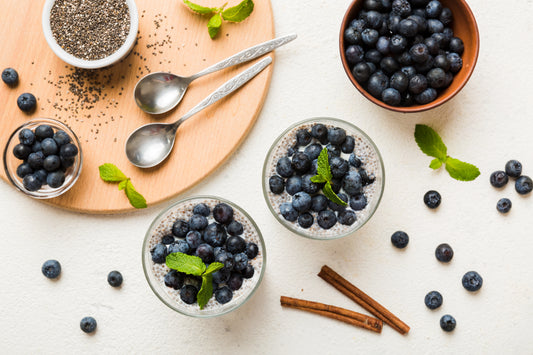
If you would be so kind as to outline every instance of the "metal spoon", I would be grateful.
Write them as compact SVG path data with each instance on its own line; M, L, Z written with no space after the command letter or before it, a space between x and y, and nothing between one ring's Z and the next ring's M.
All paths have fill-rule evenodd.
M293 40L297 37L295 33L262 43L240 52L224 60L209 67L194 75L187 77L182 77L174 74L162 72L157 72L149 74L140 79L134 90L134 97L137 104L143 111L153 114L161 114L170 111L179 104L189 85L192 81L200 77L231 66L246 62L263 55Z
M178 127L186 120L195 114L233 92L245 84L259 73L272 62L272 57L267 57L227 82L203 100L177 121L173 123L154 123L143 125L130 134L126 142L125 149L126 154L131 163L140 168L148 168L156 166L167 158L173 148Z

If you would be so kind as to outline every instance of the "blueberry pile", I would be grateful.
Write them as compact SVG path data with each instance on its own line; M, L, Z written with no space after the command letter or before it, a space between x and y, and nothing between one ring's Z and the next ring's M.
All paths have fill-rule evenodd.
M22 180L24 188L29 191L36 191L47 185L52 188L58 188L62 186L65 180L65 176L67 169L73 165L78 154L78 148L73 143L72 145L70 136L63 130L55 130L49 125L44 124L36 127L34 131L27 128L22 129L19 133L19 143L13 149L13 155L17 158L23 161L16 169L16 173Z
M448 87L453 80L455 74L459 72L463 65L461 56L464 50L463 40L455 36L451 26L453 19L452 11L436 0L365 0L363 9L344 32L345 57L351 68L354 78L373 96L391 106L407 106L428 104L436 99L439 91Z
M245 279L249 279L253 277L255 271L253 266L248 262L255 258L259 252L258 245L252 242L248 242L241 236L244 231L243 224L233 219L234 213L232 207L224 203L217 204L211 212L207 204L201 203L194 206L192 216L189 220L177 219L172 226L172 233L163 237L160 243L156 244L151 251L152 261L157 264L165 263L167 254L179 252L200 257L206 265L216 261L225 264L223 268L213 273L213 288L216 301L221 304L229 303L233 296L233 291L240 289ZM171 269L164 277L164 282L166 286L180 291L180 299L187 304L193 304L197 302L197 294L201 287L202 278L185 274ZM211 213L215 222L209 222Z
M291 222L297 222L300 227L307 229L313 225L316 220L321 229L331 229L337 222L344 225L352 225L356 220L356 211L362 211L367 205L367 199L362 188L375 182L375 177L368 173L364 168L360 158L354 153L355 143L354 137L347 135L344 129L337 127L327 127L323 124L315 124L309 129L299 129L296 134L296 143L288 149L287 154L279 159L276 166L276 174L269 178L269 189L274 194L281 194L285 192L292 196L292 201L283 203L279 207L280 212L284 219ZM328 150L329 162L333 178L331 183L333 191L344 201L348 204L350 208L339 205L327 199L325 195L320 193L324 184L313 183L310 178L317 174L318 157L325 146ZM342 153L349 155L348 161L341 157Z
M533 180L528 176L522 174L522 164L516 160L509 160L505 166L505 171L498 170L492 173L490 177L490 182L493 187L500 188L504 187L508 182L510 177L515 179L515 190L521 195L528 195L533 189ZM507 198L502 198L497 203L496 207L499 212L504 214L509 212L512 206L511 200Z

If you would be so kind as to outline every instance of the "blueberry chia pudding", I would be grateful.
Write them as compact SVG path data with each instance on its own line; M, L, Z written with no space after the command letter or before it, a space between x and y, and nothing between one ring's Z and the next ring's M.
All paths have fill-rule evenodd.
M362 227L375 211L380 201L384 184L384 169L379 151L367 135L351 124L340 120L328 118L314 118L296 124L285 131L272 146L266 158L263 173L263 188L266 201L275 217L284 225L297 234L314 239L333 239L345 236ZM311 182L323 171L320 165L326 159L331 173L329 182ZM336 204L332 199L331 192L326 191L328 184L339 199Z
M146 277L155 294L168 306L181 313L192 316L207 317L224 314L240 306L250 297L258 286L264 273L265 253L264 243L259 230L251 218L241 209L228 201L214 197L196 197L176 203L163 212L155 219L147 233L143 247L143 264ZM209 264L221 263L225 266L212 274L212 294L201 310L199 303L201 296L199 292L202 288L202 278L172 269L167 266L167 255L178 255L172 253L181 253L199 257L209 270Z

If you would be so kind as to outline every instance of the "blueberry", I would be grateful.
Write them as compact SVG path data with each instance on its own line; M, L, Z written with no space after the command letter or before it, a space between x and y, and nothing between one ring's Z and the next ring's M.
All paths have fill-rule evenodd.
M42 150L41 142L36 139L32 145L31 148L32 152L38 152Z
M335 156L339 158L341 154L341 150L340 146L332 144L327 144L326 147L328 154L328 158L330 159Z
M439 17L439 20L446 26L450 25L453 21L453 15L451 9L447 8L443 8Z
M342 187L347 194L351 196L359 194L362 190L363 183L361 177L359 173L355 171L351 171L343 178L342 183Z
M350 22L350 27L351 27L360 32L361 32L366 28L366 24L364 20L360 19L355 19Z
M29 129L25 128L19 132L19 139L20 143L26 145L30 146L34 143L35 139L35 135L33 131Z
M307 211L311 208L311 196L308 194L304 192L298 192L293 196L292 201L292 205L294 209L300 213L303 213Z
M435 33L441 33L444 29L444 25L439 20L435 19L431 19L427 20L427 31L432 34Z
M22 93L17 99L17 104L20 110L24 111L25 112L30 112L34 110L36 106L37 102L35 97L33 94L29 93Z
M440 68L434 68L429 71L426 77L428 81L429 86L436 89L442 88L446 86L446 74L444 70Z
M22 182L25 189L29 191L35 191L39 190L42 186L42 183L40 179L34 174L25 175Z
M277 175L276 175L269 177L269 183L270 191L275 194L280 194L284 191L285 187L285 183L284 179Z
M177 240L173 244L169 246L168 251L169 254L174 253L181 253L188 254L192 251L187 241L183 240Z
M253 259L258 255L259 251L257 244L251 242L246 245L246 255L248 256L249 260Z
M97 324L96 320L92 317L84 317L80 322L80 328L83 332L88 333L92 333L96 330Z
M51 188L58 188L62 186L65 180L65 176L64 172L60 171L55 171L51 172L47 175L46 182Z
M226 229L220 224L215 222L208 225L205 229L203 234L203 238L205 242L214 247L222 246L226 243L227 237Z
M120 287L123 281L123 277L121 273L118 271L114 270L109 273L107 279L108 283L113 287Z
M482 287L483 281L482 277L475 271L470 271L466 273L465 273L462 279L462 284L465 289L471 292L473 292L477 291Z
M185 274L184 277L184 285L189 285L194 286L197 290L201 290L202 278L198 276L189 275Z
M435 0L433 0L428 3L425 10L427 18L437 18L440 16L443 9L442 5L439 1Z
M59 149L56 142L51 138L44 138L41 143L41 148L45 156L54 155L58 154Z
M34 173L34 171L28 163L21 163L17 168L16 173L20 178L24 178L26 176Z
M412 11L410 2L407 0L394 0L392 3L392 12L399 15L399 16L404 17L408 16L411 12Z
M75 159L76 158L64 158L60 157L61 164L61 168L65 170L66 170L70 167L74 165Z
M196 231L188 231L185 237L185 240L189 246L189 250L195 250L202 242L202 235L200 232ZM211 225L213 225L215 230L212 234L216 234L216 232L218 224L214 223ZM210 233L206 230L203 234ZM210 237L206 237L206 239L211 239Z
M322 152L322 147L320 144L316 143L309 145L304 149L304 154L306 154L310 160L312 160L317 159L320 154L321 150Z
M246 249L246 242L242 237L238 236L232 236L227 239L226 244L226 250L230 253L235 255L236 254L244 252Z
M320 194L312 197L311 209L312 211L319 212L325 210L328 206L328 200L324 195Z
M184 285L180 290L180 296L181 300L187 304L192 304L196 303L197 299L198 290L195 286L191 285Z
M357 81L358 82L362 84L368 81L369 78L371 74L371 72L370 68L368 64L364 62L359 62L361 63L356 64L352 70L352 74Z
M419 63L423 63L428 60L430 53L429 55L429 50L427 46L422 43L418 43L420 44L416 44L411 47L409 52L414 62Z
M220 288L215 291L215 298L218 303L223 304L230 302L233 296L233 292L231 291L229 287L225 286L221 288Z
M450 332L454 330L456 326L456 321L454 317L450 315L446 314L447 315L442 316L440 320L440 325L441 329L447 332Z
M424 39L423 43L428 49L429 54L434 56L439 54L440 48L438 43L436 39L432 37L428 37Z
M298 218L298 223L302 228L307 229L311 227L312 226L314 222L314 218L311 214L306 212L306 213L301 214Z
M389 78L384 74L380 72L375 72L377 73L372 74L368 82L368 90L370 94L376 97L381 98L382 93L389 85Z
M366 186L373 183L375 181L375 177L373 174L369 175L368 174L365 169L359 169L359 174L361 177L363 186Z
M175 290L181 289L183 287L184 281L184 274L175 270L170 270L164 277L164 282L166 286L174 289ZM120 283L122 283L122 276L120 276ZM109 275L108 277L108 282L109 280Z
M219 284L227 282L231 274L231 270L229 270L224 268L218 270L212 274L213 278L213 283Z
M409 80L407 76L404 72L400 71L398 71L392 75L390 79L390 88L391 89L396 90L397 93L400 94L404 93L407 89L409 85ZM382 95L385 102L389 104L385 99L385 93L388 89L384 90L384 91ZM390 90L387 95L388 96L392 95L391 94ZM393 96L395 95L394 93ZM401 100L401 95L400 98Z
M285 220L292 222L296 221L297 217L298 217L298 213L290 202L285 202L280 205L280 212L282 216L283 216Z
M33 152L28 155L27 163L35 170L41 169L43 167L44 159L44 155L41 150L38 152Z
M349 203L350 207L355 211L359 211L364 209L367 205L367 200L365 195L361 193L351 197Z
M318 140L323 144L327 144L327 140L328 130L326 126L322 124L316 124L312 127L311 131L311 135Z
M510 177L517 178L521 175L522 171L522 165L519 161L515 160L511 160L507 162L505 166L505 170L506 174Z
M243 252L234 255L234 261L235 263L234 270L238 271L242 271L243 270L247 267L248 263L248 256Z
M302 178L302 191L311 195L317 194L320 189L320 185L312 182L311 179L314 175L304 175Z
M383 15L380 13L376 11L371 10L366 13L365 19L365 23L366 23L368 27L379 30L382 27L383 23Z
M354 154L356 153L352 153L349 158L349 164L357 168L361 167L362 163L360 159Z
M415 36L418 32L418 25L414 20L410 19L402 19L399 24L399 28L398 32L403 36L410 38Z
M343 128L337 127L333 127L328 129L328 140L331 144L335 145L339 145L343 144L346 138L346 132Z
M253 265L249 264L248 264L245 269L241 271L242 277L246 279L248 279L252 278L255 272Z
M360 62L364 59L364 51L362 47L358 45L351 45L346 48L345 53L346 59L351 66Z
M215 220L219 223L227 225L228 224L233 220L233 216L234 212L232 207L225 203L218 203L213 209L213 216Z
M59 130L55 132L53 138L59 146L64 145L70 143L71 139L70 137L66 132L62 130Z
M501 213L508 213L510 210L512 206L512 202L507 198L501 198L497 203L497 210Z
M523 175L516 180L515 184L515 188L518 193L522 195L524 195L530 193L533 189L533 182L531 178L527 176Z
M441 203L441 196L437 191L431 190L424 195L424 202L429 209L434 209L438 207Z
M396 34L390 38L390 51L395 54L399 54L403 52L407 48L408 42L408 40L404 37L398 34Z
M447 59L445 55L437 55L434 59L434 65L436 68L440 68L445 71L448 71L450 68L450 63Z
M331 172L333 177L339 179L344 177L348 171L349 169L349 165L347 161L339 157L332 157L329 161Z
M61 267L60 263L56 260L48 260L44 262L42 266L42 270L41 270L44 276L50 279L53 279L58 278L61 272Z
M408 234L402 231L397 231L392 234L391 239L391 243L397 248L401 249L405 248L408 244L409 240L409 238Z
M449 244L444 243L439 245L438 245L435 251L435 257L436 257L438 261L445 262L450 262L452 259L454 254L453 250Z
M337 219L334 212L330 210L325 210L318 213L317 221L319 226L324 229L329 229L333 227L336 223Z
M405 66L401 68L401 71L406 75L408 80L409 80L414 77L417 73L415 68L412 66Z
M383 72L388 75L391 75L397 71L401 68L397 61L394 58L390 57L384 57L380 62L380 66Z
M442 33L435 33L431 35L431 39L432 38L436 41L438 45L441 50L447 49L449 42L449 41L446 36ZM440 53L438 54L446 54L445 52L443 53L438 52Z
M379 33L377 30L368 28L364 30L363 30L361 34L361 37L364 44L368 46L375 46L379 38ZM359 56L356 58L359 58L360 53L358 48L357 50L353 50L353 53L355 53ZM346 52L347 56L347 60L348 58L348 48ZM353 62L353 64L359 63L360 59L359 61ZM361 47L359 47L363 53L365 53L363 52Z
M399 91L393 88L388 88L384 90L382 94L382 98L383 102L391 106L399 106L401 102L401 95Z
M390 44L390 38L385 36L380 36L382 37L379 37L377 42L376 45L376 49L381 53L384 55L389 55L391 51Z
M348 154L352 153L355 147L355 139L351 136L346 136L346 137L344 141L341 145L341 151L346 154Z
M178 238L185 238L187 234L189 231L189 225L187 221L183 220L176 220L173 225L172 228L172 234Z
M202 215L193 214L188 223L190 231L191 230L195 230L199 231L204 229L208 226L208 221L206 217Z
M375 49L369 49L365 54L365 59L367 62L367 64L368 66L368 62L372 63L376 65L380 63L380 62L383 58L383 56L380 52Z
M395 34L399 32L399 26L402 19L402 17L401 16L397 14L392 13L389 15L388 22L388 26L389 32Z
M345 30L344 35L344 39L347 44L352 45L358 45L362 43L361 33L352 27L349 27Z
M210 209L206 204L202 203L195 205L193 209L193 213L207 217L210 215Z
M292 158L292 168L296 173L301 175L306 173L310 170L311 166L311 161L307 155L305 153L301 152L296 152Z
M496 171L492 173L490 177L490 181L491 185L497 188L500 188L506 185L509 179L507 174L503 171Z
M373 11L371 10L379 11L383 9L383 8L382 4L380 0L365 0L364 3L364 9L368 11Z
M204 263L208 264L214 261L214 251L212 246L208 244L204 243L198 246L195 252L195 255L201 258Z
M233 257L233 255L229 252L221 252L217 254L216 253L214 261L217 262L221 263L224 265L223 269L229 271L233 270L235 263Z
M44 159L43 163L43 167L46 171L51 172L56 170L60 167L61 163L61 162L60 158L56 155L49 155Z
M441 294L437 291L432 291L427 294L426 295L424 300L425 304L429 309L433 310L438 308L442 305L443 301L443 298Z
M37 177L41 182L44 186L46 184L47 176L48 176L48 172L44 169L40 169L34 172L35 177Z
M64 158L71 158L75 157L78 153L78 149L75 145L71 143L69 143L62 145L60 148L60 156Z
M298 192L302 191L302 178L299 176L291 176L293 177L288 178L286 182L286 190L288 194L293 195L297 193Z
M243 281L243 277L241 274L237 273L232 273L229 278L227 282L227 286L232 290L235 291L241 288Z
M415 96L415 100L417 103L422 105L427 104L435 100L437 96L437 91L433 88L428 88L421 93Z
M306 146L311 143L312 137L307 129L299 129L296 134L296 140L298 145L301 146Z
M337 217L338 222L344 225L348 225L349 226L356 222L356 216L355 212L351 210L345 209L345 210L338 212Z
M339 193L342 187L342 180L340 179L335 179L335 178L331 180L331 185L332 189L336 194Z
M346 206L341 205L329 200L328 203L328 207L332 210L338 212L340 212L346 209ZM343 201L347 203L348 203L349 199L349 198L347 195L343 193L340 193L336 195Z
M413 60L411 55L408 50L398 55L396 55L396 59L399 64L403 67L407 66L411 66L413 64Z
M455 74L456 73L460 71L463 65L463 62L460 56L456 53L451 53L447 54L447 58L450 63L450 71Z
M13 149L13 155L18 159L23 160L27 159L32 150L29 146L22 144L17 144Z
M2 71L1 78L2 76L2 81L6 84L13 87L17 85L18 83L18 78L19 80L18 73L12 68L7 68Z
M44 124L43 124L36 127L34 132L38 140L43 140L46 138L53 138L54 133L53 129L50 125Z
M243 226L240 222L233 220L227 227L227 231L230 235L235 236L243 234L244 231Z
M163 244L159 243L155 245L155 246L151 251L152 257L152 261L157 264L160 264L165 263L166 259L167 254L168 256L167 247Z

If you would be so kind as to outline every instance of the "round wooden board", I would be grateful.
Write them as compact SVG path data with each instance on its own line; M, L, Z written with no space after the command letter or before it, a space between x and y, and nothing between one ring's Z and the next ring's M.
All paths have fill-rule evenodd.
M3 105L0 117L0 146L4 147L11 132L30 118L45 117L58 119L73 129L80 139L84 158L81 176L75 186L63 195L45 202L64 208L87 213L115 213L133 210L124 193L118 190L117 185L103 182L99 177L98 166L107 162L117 165L132 181L137 190L143 194L149 206L169 199L183 192L213 172L238 147L253 125L265 100L273 68L273 64L235 93L201 112L180 127L173 152L167 160L156 168L146 169L135 168L126 158L124 148L126 137L138 126L151 122L173 122L222 84L257 61L211 74L193 82L178 108L166 115L154 116L143 113L136 105L133 98L133 88L140 77L154 71L169 71L181 75L190 75L239 51L274 37L273 15L270 0L256 0L254 11L242 24L224 23L217 39L211 40L207 32L207 18L191 13L180 0L137 0L139 15L139 29L138 42L127 58L111 67L95 71L80 70L67 65L55 56L46 43L41 28L42 3L34 0L0 1L0 11L6 20L0 23L0 31L3 35L0 56L0 68L13 67L19 72L20 82L16 89L0 83L0 97ZM22 113L16 105L17 97L24 92L31 92L39 99L36 111L30 115ZM237 5L240 0L229 0L228 6ZM3 168L0 176L7 181ZM208 6L206 0L197 2Z

